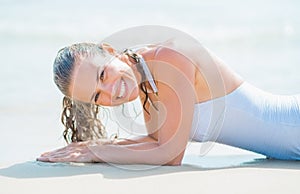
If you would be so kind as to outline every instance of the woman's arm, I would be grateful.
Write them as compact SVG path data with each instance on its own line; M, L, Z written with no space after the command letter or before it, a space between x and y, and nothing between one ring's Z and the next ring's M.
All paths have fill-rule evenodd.
M118 145L125 145L141 143L149 142L150 143L154 143L158 141L152 137L148 135L149 136L138 136L130 138L123 138L117 139L113 141L113 144Z
M157 131L157 141L142 142L127 145L105 144L105 145L78 143L71 144L65 148L46 154L38 159L42 161L59 162L75 161L76 162L103 162L127 164L150 164L161 165L165 164L172 165L176 165L180 164L188 141L193 115L195 100L194 82L195 68L186 58L170 49L160 49L156 56L156 62L152 64L155 78L158 83L159 97L154 101L154 105L158 108L159 112L152 106L149 107L150 117L146 118L148 128L151 128L150 131Z

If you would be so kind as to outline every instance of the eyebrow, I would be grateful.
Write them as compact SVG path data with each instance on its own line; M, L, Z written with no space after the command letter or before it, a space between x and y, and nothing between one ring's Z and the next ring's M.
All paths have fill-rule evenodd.
M97 71L96 82L96 88L98 86L99 76L99 72L100 66L98 67L96 73ZM90 100L91 101L93 101L94 103L94 98L97 92L98 91L94 91L94 92L91 97Z

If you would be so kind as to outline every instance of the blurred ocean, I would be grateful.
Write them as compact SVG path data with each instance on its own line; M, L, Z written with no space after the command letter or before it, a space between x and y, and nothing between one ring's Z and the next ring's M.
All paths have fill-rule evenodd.
M41 152L65 145L61 136L63 127L60 123L61 101L62 97L52 80L52 63L57 52L61 47L77 42L98 42L115 32L134 26L145 25L163 25L179 29L190 34L219 56L230 66L247 80L260 88L279 94L289 94L300 93L300 0L248 0L244 1L234 0L187 0L183 1L165 0L160 1L136 0L127 1L77 0L54 0L50 1L42 0L0 0L0 54L1 58L0 67L0 132L1 136L0 157L0 164L20 160L34 160Z

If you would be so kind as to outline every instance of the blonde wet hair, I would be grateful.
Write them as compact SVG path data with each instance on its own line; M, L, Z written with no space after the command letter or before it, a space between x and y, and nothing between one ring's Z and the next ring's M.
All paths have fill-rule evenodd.
M57 57L55 59L53 67L54 79L55 84L57 85L61 92L65 95L63 99L63 109L61 117L61 121L65 127L63 134L64 139L67 143L98 139L107 138L105 127L102 123L98 118L97 115L99 111L99 106L89 103L82 102L72 99L69 93L69 87L72 80L72 73L74 69L74 65L79 59L79 57L86 57L99 54L105 56L105 54L100 46L92 43L81 43L79 44L74 44L68 47L65 47L58 51Z

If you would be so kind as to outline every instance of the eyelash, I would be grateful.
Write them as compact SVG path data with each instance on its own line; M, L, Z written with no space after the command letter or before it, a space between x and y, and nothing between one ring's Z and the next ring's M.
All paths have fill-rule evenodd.
M104 79L104 70L101 71L103 72L101 72L99 77L102 82ZM98 92L95 96L95 100L94 98L95 104L97 102L100 94L100 92Z
M95 100L94 98L95 104L97 102L100 94L99 91L95 96Z
M100 75L100 80L103 81L104 77L104 70L103 70Z

